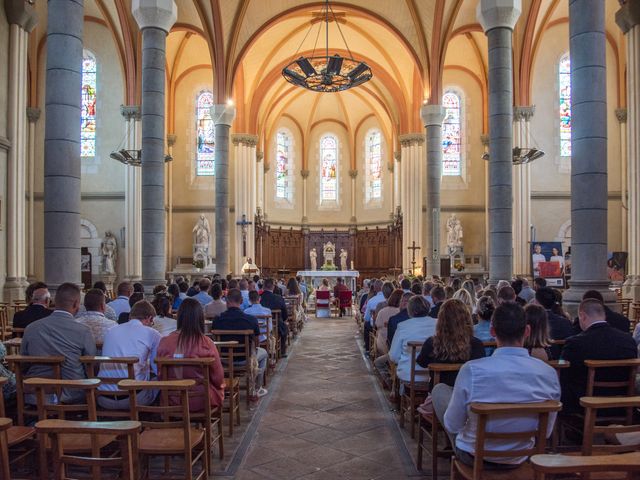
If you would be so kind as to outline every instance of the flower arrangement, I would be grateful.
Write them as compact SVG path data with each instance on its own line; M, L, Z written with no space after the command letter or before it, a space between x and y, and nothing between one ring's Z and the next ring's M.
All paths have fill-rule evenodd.
M462 272L465 268L464 264L460 261L456 261L453 266L458 272Z
M326 263L321 266L320 270L325 271L333 271L337 270L337 268L335 264L331 263Z
M200 259L196 259L198 260L193 260L193 262L192 263L195 268L200 269L204 268L204 260Z

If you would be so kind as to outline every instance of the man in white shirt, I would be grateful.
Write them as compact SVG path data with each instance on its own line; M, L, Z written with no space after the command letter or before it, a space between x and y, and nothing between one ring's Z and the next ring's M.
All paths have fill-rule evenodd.
M260 304L260 294L256 291L250 291L249 294L250 307L244 309L244 313L255 317L267 315L271 316L272 314L271 310L265 307ZM266 322L261 319L258 319L261 334L259 338L260 344L266 341L268 333L272 331L272 320L270 319Z
M396 372L399 379L406 382L410 382L411 366L411 348L407 345L411 341L418 341L423 342L428 338L434 335L437 320L429 316L429 306L426 301L422 296L414 296L409 301L407 308L410 318L398 324L389 352L389 359L398 366ZM427 381L429 376L425 373L426 369L416 365L416 381ZM421 351L417 348L416 353Z
M473 402L496 403L532 403L560 399L560 384L555 370L544 362L532 357L523 346L524 340L530 333L522 307L515 303L504 303L497 308L492 318L491 335L496 338L497 347L492 356L467 362L460 370L453 389L442 383L435 386L432 393L434 411L443 424L455 447L456 457L465 464L472 465L476 438L477 416L470 412L469 406ZM511 417L488 420L487 430L492 432L511 431L530 431L536 428L537 416ZM517 441L506 439L493 439L485 441L485 448L495 451L509 451L525 449L533 445L534 438L529 441ZM485 464L485 468L511 468L525 461L527 457L490 457ZM547 429L547 438L551 435L557 414L551 413Z
M118 297L108 304L114 311L117 319L122 312L126 313L130 312L131 308L129 304L129 298L132 294L134 290L132 284L129 282L122 282L117 286L117 291Z
M157 377L157 368L155 361L158 345L162 336L150 326L156 313L154 307L147 301L141 300L132 307L128 322L118 325L107 332L105 336L102 352L103 356L120 357L133 356L138 357L139 361L134 367L136 380L151 380L151 372ZM129 399L127 395L114 395L113 397L107 396L100 396L97 402L104 408L117 410L129 408ZM125 365L117 364L103 364L100 369L99 377L127 377L127 370ZM137 402L142 405L148 405L152 403L157 395L157 391L144 390L137 394ZM102 390L117 390L117 385L103 384L98 387Z
M104 341L104 337L107 331L116 326L118 323L105 317L106 302L106 298L103 292L99 289L91 289L85 294L84 301L85 311L76 315L76 321L85 325L90 329L96 344L102 344Z
M532 261L534 274L534 278L540 275L539 264L541 262L546 262L546 257L542 253L541 245L535 243L534 248L534 252L532 255Z
M369 352L369 343L370 333L373 328L373 313L375 311L378 304L385 301L384 294L382 293L383 281L377 278L374 283L374 287L373 287L375 295L367 301L364 316L364 338L365 350Z
M200 302L203 307L208 304L214 299L209 294L209 290L211 286L211 282L207 277L200 279L199 285L200 291L192 297Z
M239 287L243 300L243 302L241 306L241 309L245 310L251 306L252 305L250 301L249 296L248 281L245 279L241 279L239 282Z

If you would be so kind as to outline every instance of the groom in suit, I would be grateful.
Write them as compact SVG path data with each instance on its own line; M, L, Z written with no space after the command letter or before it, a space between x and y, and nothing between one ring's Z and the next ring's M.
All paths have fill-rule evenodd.
M281 310L281 316L278 323L278 329L280 338L281 354L284 358L286 355L286 346L288 334L288 327L286 322L288 317L286 303L283 297L274 293L275 284L273 279L267 278L264 283L263 292L261 296L261 305L272 310Z

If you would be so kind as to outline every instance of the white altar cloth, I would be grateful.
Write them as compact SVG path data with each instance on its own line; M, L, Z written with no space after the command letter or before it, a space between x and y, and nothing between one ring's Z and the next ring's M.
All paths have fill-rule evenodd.
M331 286L335 285L337 277L341 277L344 278L346 283L350 288L352 292L356 292L356 280L360 275L358 271L352 270L330 270L326 271L322 270L310 270L306 271L298 271L296 275L304 277L306 282L311 284L315 290L321 283L323 278L327 278L329 281Z

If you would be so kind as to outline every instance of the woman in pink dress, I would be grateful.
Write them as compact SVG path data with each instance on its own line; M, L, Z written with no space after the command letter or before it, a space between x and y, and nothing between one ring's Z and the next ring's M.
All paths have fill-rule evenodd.
M210 369L209 388L210 406L215 407L222 405L224 394L224 372L219 353L213 341L208 337L204 335L204 315L203 308L197 300L192 298L186 298L180 306L177 315L177 330L162 339L158 345L157 357L182 358L200 358L211 357L216 360ZM202 377L200 368L190 367L171 367L168 371L168 377L161 380L190 379L196 380L196 385L189 396L189 407L191 411L200 411L204 410ZM179 399L175 397L172 402Z

